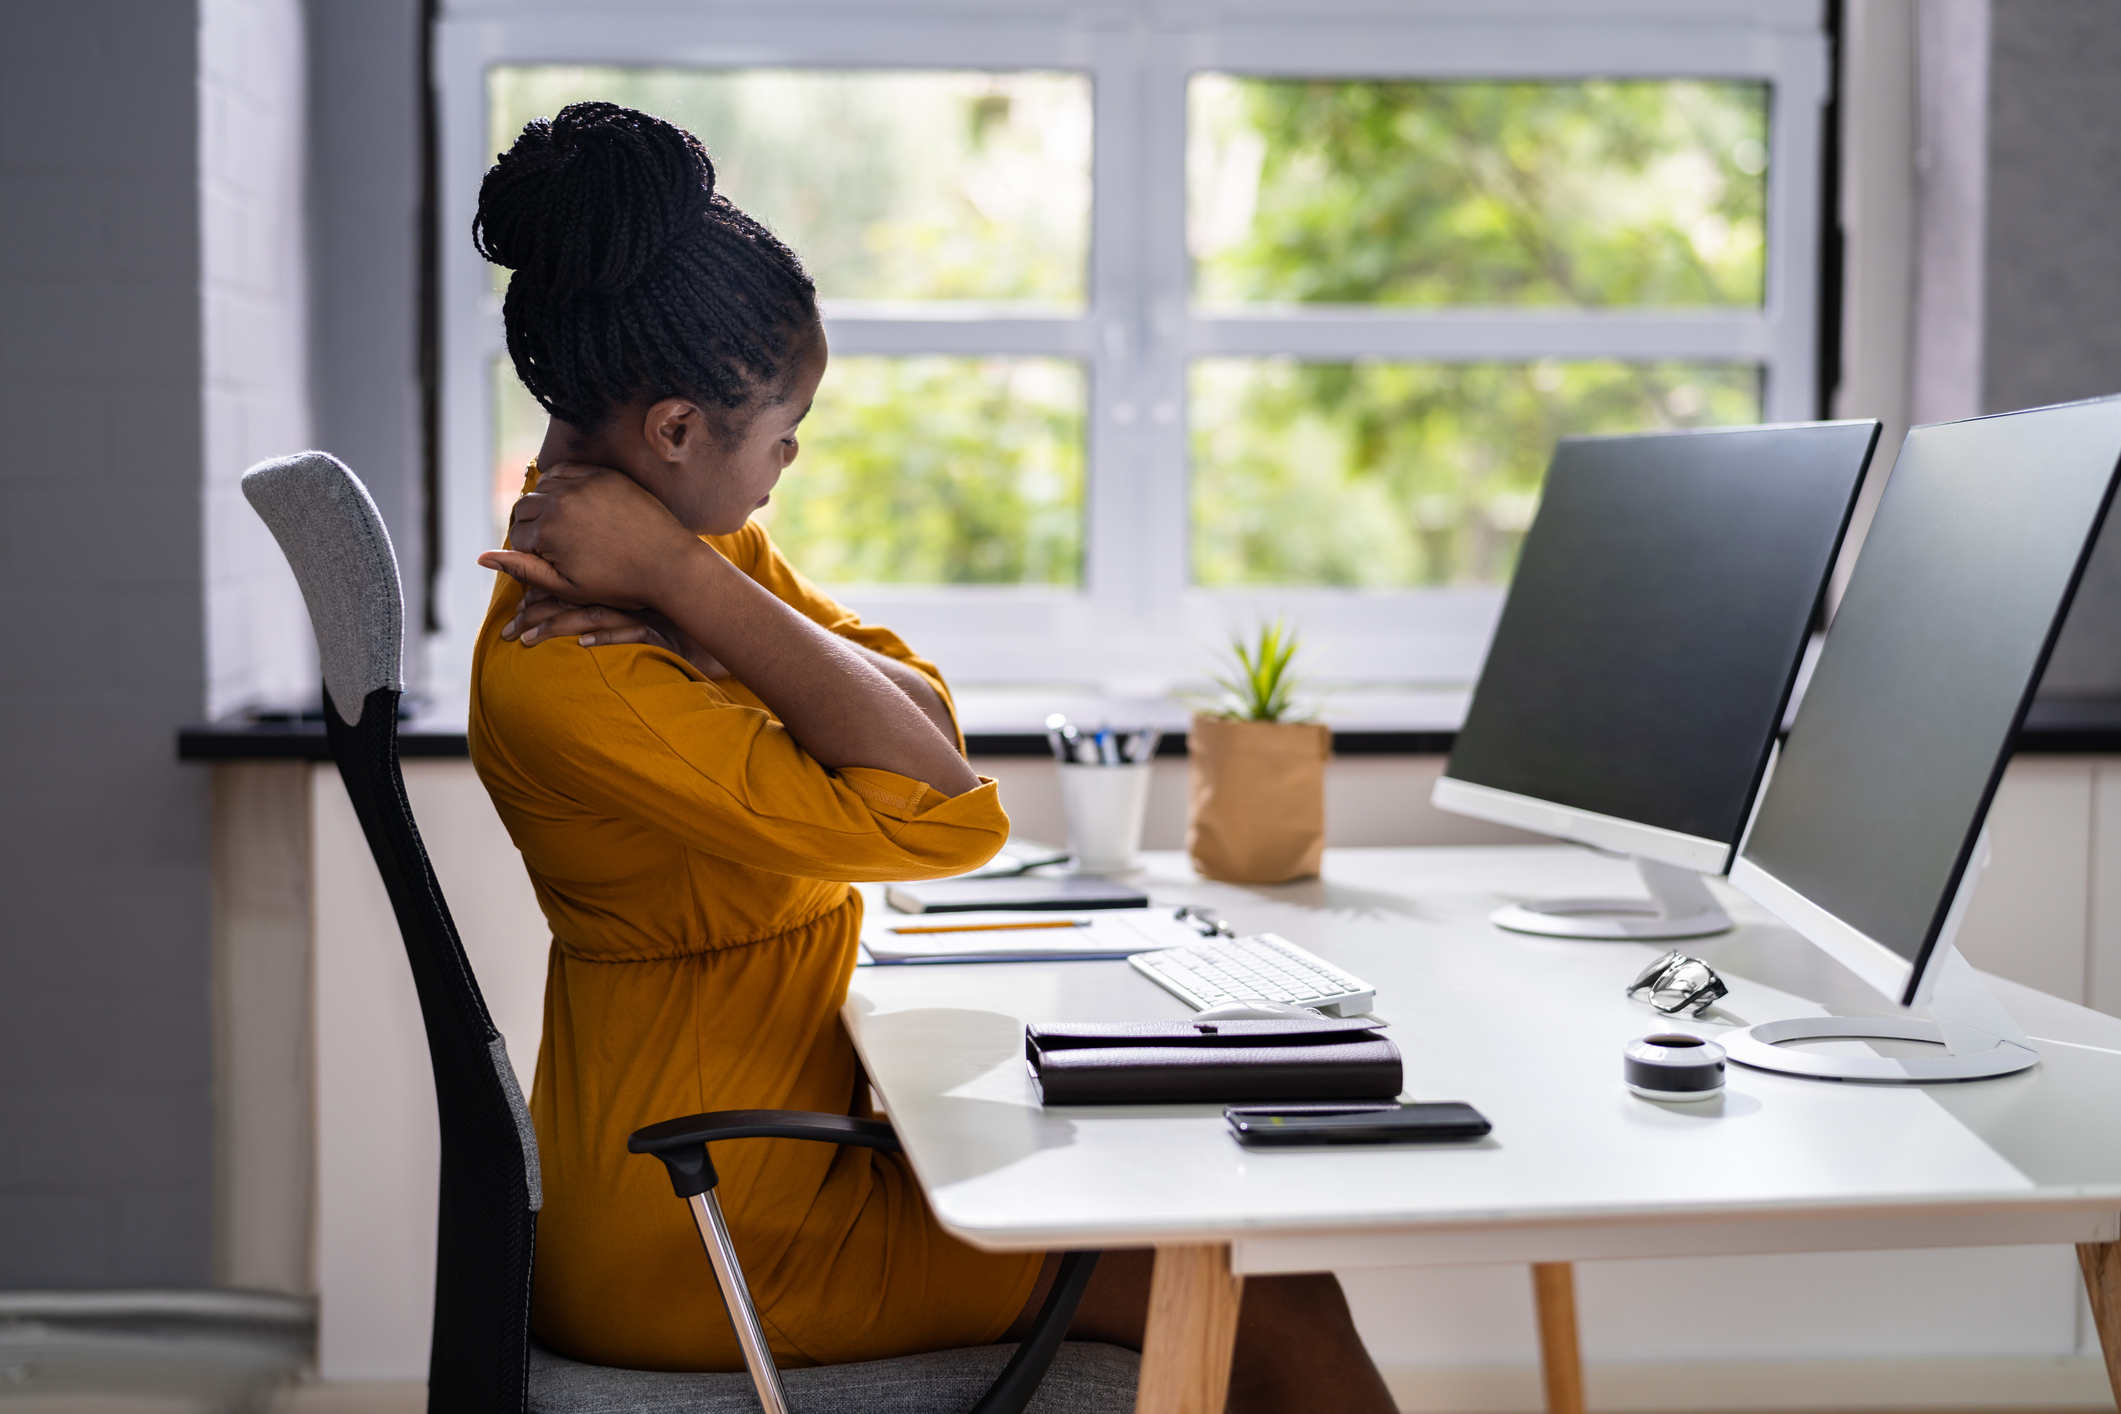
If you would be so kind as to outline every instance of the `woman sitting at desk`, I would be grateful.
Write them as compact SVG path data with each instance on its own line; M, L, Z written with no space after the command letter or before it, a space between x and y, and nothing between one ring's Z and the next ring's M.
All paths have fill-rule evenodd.
M550 1348L582 1361L639 1368L737 1371L742 1360L684 1206L672 1200L661 1165L627 1153L625 1136L641 1124L701 1111L763 1107L865 1114L867 1085L838 1017L855 961L861 902L848 881L944 876L978 866L1008 834L995 786L968 769L941 676L889 630L863 623L800 577L752 520L789 464L828 357L812 284L789 248L721 196L700 142L657 118L607 104L578 104L528 126L484 179L474 237L486 258L512 269L504 321L517 376L553 417L512 519L510 547L480 559L503 572L475 649L470 728L473 760L524 859L554 936L532 1100L546 1198L537 1233L532 1327ZM979 1253L941 1231L901 1156L770 1139L717 1153L730 1225L777 1359L789 1365L839 1363L996 1341L1027 1324L1052 1277L1050 1258ZM1254 1279L1245 1294L1231 1409L1390 1410L1332 1277ZM1076 1336L1139 1347L1147 1308L1147 1254L1116 1254L1100 1267L1075 1323Z

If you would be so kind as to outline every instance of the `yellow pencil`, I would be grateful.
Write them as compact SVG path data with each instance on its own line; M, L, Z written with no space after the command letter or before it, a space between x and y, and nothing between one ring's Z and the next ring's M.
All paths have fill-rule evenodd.
M890 927L886 930L895 934L932 934L985 931L1074 928L1090 926L1092 920L1073 918L1049 920L925 925L903 925Z

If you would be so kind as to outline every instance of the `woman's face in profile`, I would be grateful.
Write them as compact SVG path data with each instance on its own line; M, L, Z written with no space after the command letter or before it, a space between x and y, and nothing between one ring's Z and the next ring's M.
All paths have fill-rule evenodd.
M780 476L799 454L798 427L810 408L827 366L827 351L821 334L789 380L784 396L758 406L734 436L712 435L691 439L665 486L649 486L679 521L698 534L724 535L737 531L768 502Z

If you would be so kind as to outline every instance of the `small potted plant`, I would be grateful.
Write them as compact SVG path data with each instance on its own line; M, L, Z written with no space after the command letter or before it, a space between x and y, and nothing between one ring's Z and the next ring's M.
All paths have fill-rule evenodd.
M1229 646L1230 672L1215 679L1224 694L1218 709L1194 712L1188 736L1190 799L1187 846L1196 870L1205 877L1233 882L1276 883L1317 875L1324 845L1324 771L1330 748L1330 731L1297 705L1301 680L1294 670L1299 636L1280 619L1259 624L1249 636L1233 635Z

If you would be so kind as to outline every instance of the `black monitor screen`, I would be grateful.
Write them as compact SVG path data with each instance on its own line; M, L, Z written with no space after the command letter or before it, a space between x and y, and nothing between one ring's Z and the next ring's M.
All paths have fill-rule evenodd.
M1878 424L1866 421L1568 440L1560 444L1447 774L1458 780L1736 846L1877 434Z
M1908 435L1745 849L1745 858L1835 917L1919 966L1945 914L2106 505L2121 449L2121 398L1915 429Z

